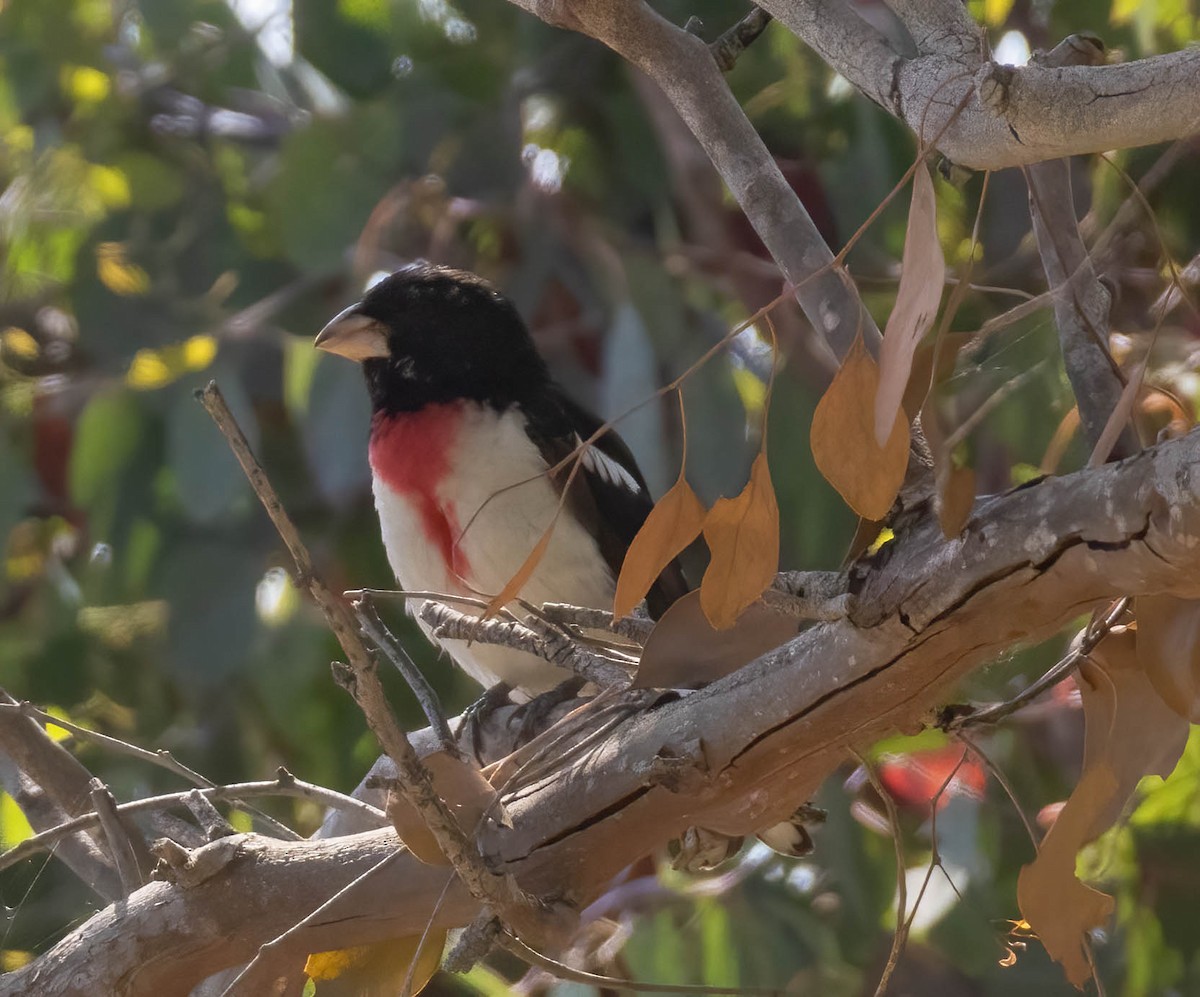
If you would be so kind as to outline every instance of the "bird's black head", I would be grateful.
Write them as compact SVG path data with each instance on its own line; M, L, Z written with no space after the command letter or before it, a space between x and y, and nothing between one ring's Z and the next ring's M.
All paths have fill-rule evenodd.
M315 346L362 363L375 411L393 412L416 411L426 405L468 399L503 408L520 401L545 384L550 376L514 306L483 278L468 272L418 263L397 271L373 286L359 303L345 310L328 323L316 339Z

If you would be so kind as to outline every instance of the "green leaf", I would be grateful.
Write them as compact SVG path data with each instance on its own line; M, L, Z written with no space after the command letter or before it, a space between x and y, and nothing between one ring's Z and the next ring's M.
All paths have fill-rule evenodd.
M247 493L248 486L241 468L212 420L184 381L180 386L167 417L167 462L175 477L180 501L188 515L197 522L210 522L225 512L237 497ZM219 378L222 394L253 448L257 440L257 423L249 400L235 375Z
M378 26L377 19L370 16L370 5L361 0L348 5L356 8L352 21L341 8L347 5L333 0L312 0L296 7L294 17L297 50L335 84L357 98L369 96L391 83L391 58L387 42L382 34L372 29Z
M370 407L361 372L357 365L336 357L322 355L313 376L307 409L302 422L304 442L311 470L321 494L338 505L348 502L368 487L367 439L370 419Z
M129 391L116 390L98 395L91 400L81 415L72 448L69 469L70 492L74 502L86 508L112 495L121 472L137 451L144 428L143 414L137 401Z

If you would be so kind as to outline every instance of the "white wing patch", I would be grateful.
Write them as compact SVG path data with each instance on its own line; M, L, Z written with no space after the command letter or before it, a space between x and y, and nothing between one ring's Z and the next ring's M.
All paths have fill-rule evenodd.
M639 494L642 488L630 472L617 461L593 445L585 449L580 459L583 466L601 479L613 485L624 488L635 494ZM582 446L582 439L576 433L575 440L576 446Z

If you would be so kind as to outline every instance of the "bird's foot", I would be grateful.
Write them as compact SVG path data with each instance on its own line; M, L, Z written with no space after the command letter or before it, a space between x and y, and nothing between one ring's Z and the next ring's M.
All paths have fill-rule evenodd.
M500 708L511 705L512 688L505 683L499 682L485 690L481 696L463 711L454 731L454 738L461 745L465 735L472 754L480 765L486 764L483 755L482 730L489 717Z
M527 743L546 729L550 718L556 708L575 698L586 683L585 679L579 676L573 676L546 692L539 694L519 709L520 723L514 743L517 747Z

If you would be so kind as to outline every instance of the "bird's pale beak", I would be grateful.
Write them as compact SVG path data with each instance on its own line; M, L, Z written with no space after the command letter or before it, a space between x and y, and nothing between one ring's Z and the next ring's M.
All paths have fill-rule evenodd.
M360 363L366 359L385 357L389 354L386 327L380 322L356 311L356 306L351 306L337 315L320 331L314 342L314 347L336 354Z

